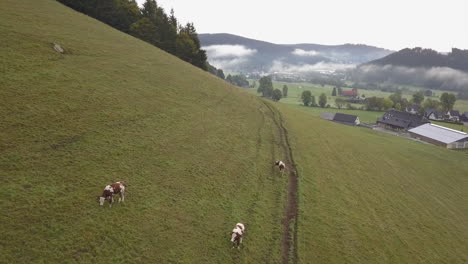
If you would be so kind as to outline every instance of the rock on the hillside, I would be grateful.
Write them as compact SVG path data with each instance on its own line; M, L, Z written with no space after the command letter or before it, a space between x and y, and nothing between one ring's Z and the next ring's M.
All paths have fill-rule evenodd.
M64 50L59 44L53 43L53 46L54 50L62 54L64 53Z

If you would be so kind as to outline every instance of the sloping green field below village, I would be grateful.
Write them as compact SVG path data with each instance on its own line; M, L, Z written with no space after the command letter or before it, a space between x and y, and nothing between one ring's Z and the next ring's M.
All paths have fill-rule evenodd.
M298 252L301 263L466 263L468 259L468 157L465 153L453 151L378 132L365 128L345 126L321 119L288 105L278 103L274 105L282 111L288 131L299 175L299 197Z
M266 102L145 43L65 7L52 0L5 0L0 2L0 177L3 181L0 202L0 262L11 263L278 263L285 257L284 225L290 224L289 259L291 263L465 263L468 259L468 157L465 153L450 151L361 128L349 127L325 121L287 105ZM117 204L111 208L99 206L96 199L106 185L119 180L129 182L125 204ZM288 174L281 176L271 164L276 159L290 160L293 156L297 168L298 190L288 187ZM229 241L230 231L239 220L247 225L247 233L241 250L231 249ZM298 217L289 222L283 220L291 202L291 189L297 193ZM64 55L54 51L52 43L60 44L65 50Z

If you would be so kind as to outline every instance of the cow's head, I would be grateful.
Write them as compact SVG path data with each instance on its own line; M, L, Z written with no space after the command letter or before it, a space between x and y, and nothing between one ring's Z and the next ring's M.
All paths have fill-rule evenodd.
M106 199L105 197L101 196L97 196L97 200L101 206L103 206Z
M236 226L238 228L243 232L241 233L245 233L245 228L244 224L240 223L237 223Z
M231 235L231 242L234 243L235 243L235 241L238 235L236 232L232 232Z

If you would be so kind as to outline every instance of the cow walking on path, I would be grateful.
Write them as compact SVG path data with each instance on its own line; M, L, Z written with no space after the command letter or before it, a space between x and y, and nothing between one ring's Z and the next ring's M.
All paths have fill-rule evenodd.
M286 166L284 162L280 160L276 160L278 161L275 161L274 165L277 166L278 166L279 169L282 174L284 173L284 168L285 170Z

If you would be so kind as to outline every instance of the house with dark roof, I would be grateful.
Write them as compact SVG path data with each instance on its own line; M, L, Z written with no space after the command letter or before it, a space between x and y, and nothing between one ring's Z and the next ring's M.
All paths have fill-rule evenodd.
M440 121L444 120L444 113L442 112L437 111L433 109L427 109L424 114L424 116L430 120Z
M425 117L420 115L394 110L388 110L382 117L377 120L377 124L382 127L392 129L403 130L407 130L430 122Z
M467 123L468 121L468 112L464 112L464 113L460 115L460 122Z
M412 137L416 138L423 141L436 145L451 149L460 148L468 148L468 134L460 131L437 125L428 123L409 130L408 131Z
M359 117L355 115L344 114L340 113L336 113L332 121L343 124L355 126L355 125L359 125L360 123Z
M448 111L446 115L447 119L448 119L458 122L460 118L460 114L458 110L451 110L449 111Z

